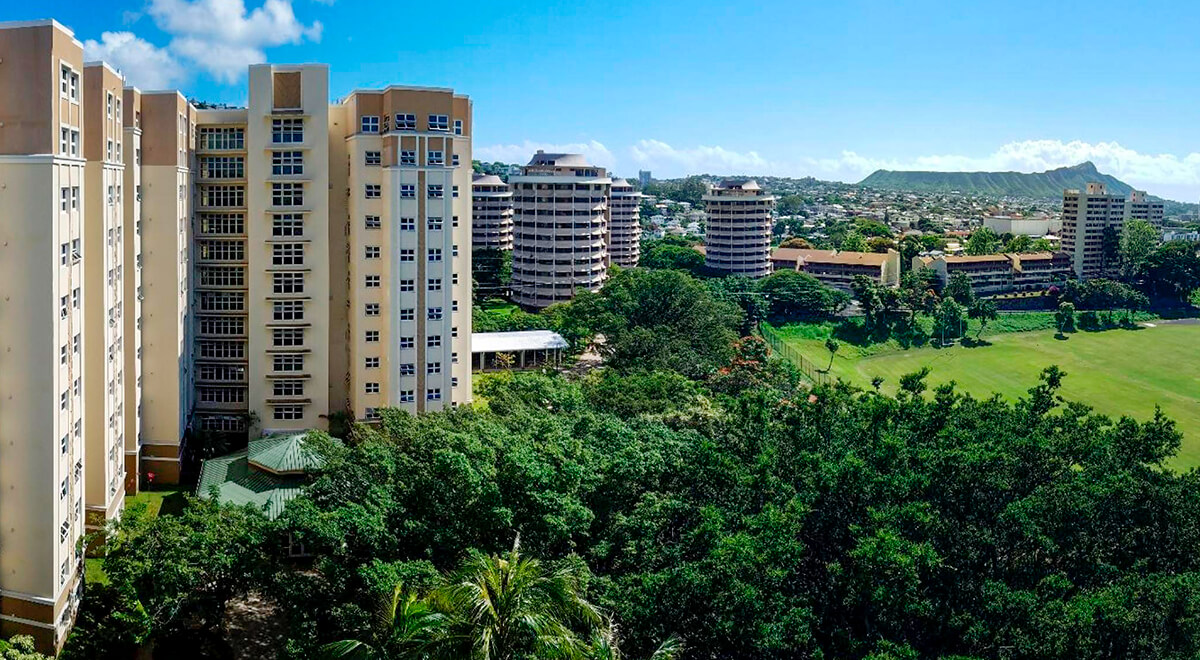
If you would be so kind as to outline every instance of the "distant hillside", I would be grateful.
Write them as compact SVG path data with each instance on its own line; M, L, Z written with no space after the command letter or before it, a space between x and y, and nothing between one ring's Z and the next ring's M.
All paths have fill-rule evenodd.
M1075 166L1060 168L1039 173L1001 172L948 172L876 170L858 185L885 190L899 190L919 192L954 192L1003 196L1017 196L1033 198L1060 198L1065 188L1082 189L1090 182L1106 183L1109 193L1128 194L1132 187L1110 175L1100 173L1092 162L1088 161Z

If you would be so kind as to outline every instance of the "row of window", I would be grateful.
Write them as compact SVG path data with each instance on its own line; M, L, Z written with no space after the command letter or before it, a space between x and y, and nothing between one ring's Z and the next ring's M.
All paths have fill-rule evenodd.
M360 120L360 132L373 134L389 131L388 116L381 117L377 115L363 115ZM416 115L411 113L395 113L395 131L417 131ZM429 131L442 132L450 131L449 115L439 114L429 114L427 118L427 126ZM455 135L463 135L463 121L456 119L453 123Z
M368 199L377 199L381 198L382 188L381 184L364 184L364 196ZM427 187L427 197L430 199L444 199L445 186L441 184L429 184ZM416 186L413 184L400 184L399 191L400 198L416 199ZM452 198L458 198L459 194L459 190L457 185L452 186Z

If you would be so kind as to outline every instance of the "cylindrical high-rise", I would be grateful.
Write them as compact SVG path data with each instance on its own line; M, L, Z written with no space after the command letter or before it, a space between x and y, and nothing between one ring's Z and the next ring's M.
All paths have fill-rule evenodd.
M707 212L706 247L706 266L714 271L759 278L771 274L770 245L772 226L772 214L776 198L768 194L752 179L728 179L712 187L704 197Z
M639 262L641 229L640 224L640 204L642 195L638 192L624 179L612 180L610 208L611 221L609 225L608 244L610 263L624 267L636 267Z
M511 250L513 246L513 194L508 185L495 175L475 175L473 179L472 249L487 249Z
M512 288L514 302L528 307L541 308L569 300L580 290L598 291L606 279L607 246L611 181L604 169L590 165L581 154L550 154L538 151L519 176L510 177L509 184L514 194L514 226Z

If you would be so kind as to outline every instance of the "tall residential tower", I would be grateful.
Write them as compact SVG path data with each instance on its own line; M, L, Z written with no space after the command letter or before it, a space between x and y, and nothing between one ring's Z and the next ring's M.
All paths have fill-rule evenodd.
M708 220L705 240L706 266L714 271L757 278L765 277L771 273L770 246L775 198L762 189L755 181L746 179L728 179L712 187L704 197Z

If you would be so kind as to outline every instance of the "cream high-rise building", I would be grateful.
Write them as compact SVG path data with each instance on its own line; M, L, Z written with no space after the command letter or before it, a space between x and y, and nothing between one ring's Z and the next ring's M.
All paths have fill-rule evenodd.
M1088 183L1084 191L1069 189L1063 192L1063 224L1061 240L1062 250L1070 255L1076 277L1083 279L1099 277L1116 267L1115 263L1106 263L1104 246L1106 229L1116 236L1126 217L1126 205L1124 196L1108 193L1104 183Z
M345 293L335 292L335 308L344 308L348 317L338 325L347 333L348 363L346 408L362 419L372 419L380 407L394 407L414 412L432 411L471 400L470 348L471 316L472 111L470 99L447 89L392 86L381 90L357 90L331 109L331 143L339 142L333 189L347 191L345 211L338 210L347 228L342 240L331 240L330 251L348 262Z
M192 160L195 122L193 106L177 91L148 91L141 94L139 115L134 115L141 128L141 152L134 154L134 162L140 162L141 190L140 230L136 224L134 233L140 237L142 254L141 283L142 300L141 333L142 390L140 442L142 474L154 473L157 483L176 483L179 478L184 437L192 412L193 388L193 345L192 224Z
M83 246L85 258L84 334L85 358L84 397L88 403L85 421L86 456L86 522L89 529L98 529L118 514L123 502L125 458L125 389L124 256L125 226L123 221L125 173L124 159L123 78L107 64L99 62L85 64L83 83L85 180L84 191Z
M141 225L142 207L141 162L141 91L134 87L125 87L122 94L123 104L122 126L125 163L123 181L123 201L124 273L123 281L124 391L124 445L122 449L125 475L124 486L126 494L137 494L139 486L141 438L142 390L142 276Z
M83 287L93 259L103 264L107 256L84 250L89 203L94 203L85 169L84 65L82 44L63 26L50 20L21 23L0 23L0 295L6 312L0 314L0 402L0 589L0 634L32 634L44 651L59 648L72 622L81 588L82 556L76 545L84 531L85 465L85 391L91 352L105 353L105 344L94 345L85 329L87 296L107 297L106 285ZM104 409L109 397L103 397L93 404Z
M473 176L472 249L496 249L504 251L513 250L513 194L509 186L496 175L480 175Z
M770 246L775 199L751 179L728 179L712 187L703 198L706 204L707 222L705 241L706 266L713 271L758 278L771 274Z
M641 193L625 180L620 178L612 180L610 205L611 215L607 245L611 264L627 268L637 266L639 261L641 232L640 215Z
M1125 204L1125 221L1136 220L1142 220L1149 223L1161 232L1164 215L1164 202L1149 199L1145 191L1132 190Z
M599 291L607 277L608 253L606 242L610 217L611 180L604 169L590 165L581 154L548 154L539 150L519 176L510 177L509 184L514 194L514 236L512 288L514 302L531 308L542 308L572 299L578 291Z

